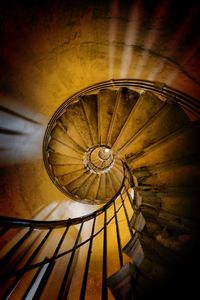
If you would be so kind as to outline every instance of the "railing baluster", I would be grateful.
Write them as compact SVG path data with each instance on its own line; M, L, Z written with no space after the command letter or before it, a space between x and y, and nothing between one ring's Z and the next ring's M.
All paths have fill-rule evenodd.
M114 199L114 213L115 217L116 233L117 237L118 249L119 255L120 269L123 265L123 257L122 253L121 242L119 228L118 219L117 217L116 204Z
M0 237L4 235L10 228L11 227L3 227L2 229L1 227L0 233Z
M104 214L104 229L103 246L103 263L102 280L102 300L107 300L108 296L107 285L107 212L105 209Z
M131 206L134 212L134 210L135 209L133 201L126 187L125 186L125 190L129 200Z
M50 276L53 270L54 264L55 266L55 261L51 261L48 265L48 266L43 277L33 298L34 299L39 299L43 291ZM69 227L66 227L66 228L63 234L62 235L60 240L54 252L53 256L57 255L63 242L68 231ZM27 291L26 292L27 295L29 288L31 288L32 285L30 285ZM25 295L24 298L25 300Z
M94 231L95 227L96 219L96 214L94 217L92 229L91 233L89 246L88 251L86 263L84 274L82 285L80 297L80 300L84 300L85 296L87 282L89 267L92 250L93 238Z
M124 211L126 218L127 223L131 236L133 236L133 234L132 229L131 229L129 220L128 215L124 202L124 200L121 194L120 195L122 202L122 203L124 210Z
M29 231L25 233L23 237L10 249L0 261L0 265L2 266L8 262L14 253L22 244L31 234L33 231L33 229L29 229Z
M2 298L3 299L8 299L9 297L12 293L15 288L26 271L24 269L24 271L18 274L8 288L5 292ZM49 229L49 230L43 239L32 254L28 260L25 264L24 268L28 270L28 267L32 261L36 256L51 233L52 231L52 229Z
M82 222L78 232L76 240L74 244L73 250L71 254L65 274L61 285L58 297L59 300L63 299L67 299L67 298L69 291L70 285L68 281L68 277L70 276L70 270L72 265L76 250L76 247L78 243L81 233L83 226L84 223Z

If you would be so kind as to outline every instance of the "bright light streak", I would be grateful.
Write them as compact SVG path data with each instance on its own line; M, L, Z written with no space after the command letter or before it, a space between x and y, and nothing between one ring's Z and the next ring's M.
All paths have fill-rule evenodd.
M133 54L133 47L136 43L136 39L139 31L140 21L141 16L140 15L140 1L133 1L132 6L130 10L130 14L128 18L128 22L125 39L124 44L125 42L125 44L122 56L121 68L120 77L124 79L127 75L131 62Z
M160 29L161 29L168 11L170 2L165 0L163 0L158 6L156 9L152 22L151 28L152 28L147 35L147 36L144 42L144 47L145 51L143 52L135 71L134 75L135 79L140 77L142 72L146 65L150 53L147 51L152 49L155 42L159 37L160 33Z
M110 11L110 18L111 16L109 27L109 78L112 79L113 77L114 68L115 52L115 47L114 42L116 41L117 25L118 22L117 19L119 12L119 1L117 0L113 0L111 4Z

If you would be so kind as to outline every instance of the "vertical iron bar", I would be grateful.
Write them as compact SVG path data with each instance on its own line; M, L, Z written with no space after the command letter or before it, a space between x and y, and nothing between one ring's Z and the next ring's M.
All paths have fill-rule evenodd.
M52 260L49 264L42 279L34 296L33 299L39 299L43 291L50 276L52 271L55 264L55 261ZM66 228L60 239L60 240L54 252L53 256L56 256L58 253L63 242L68 231L69 227L66 227ZM28 289L28 291L26 291L26 295L27 294L32 286L31 284ZM24 298L25 300L25 295Z
M25 235L21 238L20 239L5 255L0 261L0 265L4 265L9 259L10 261L10 259L14 253L22 244L30 235L32 233L33 229L29 229L29 231L25 233Z
M1 227L0 233L0 237L4 235L10 228L11 227L3 227L2 229Z
M134 212L134 205L133 200L130 195L126 187L125 186L126 193L128 197L130 204Z
M32 287L36 281L41 271L44 266L44 265L43 263L38 269L36 273L31 281L31 282L26 290L24 296L23 294L22 300L26 300L26 298ZM44 263L45 263L46 258L45 260L44 258Z
M86 263L84 274L82 285L80 297L80 300L84 300L85 296L87 282L89 267L92 250L93 238L94 231L96 219L96 214L94 217L92 229L90 239L90 243L89 245L87 258Z
M120 268L122 268L123 264L123 257L122 253L121 242L119 228L118 220L117 215L116 206L116 202L115 204L116 198L113 203L114 203L114 212L115 218L116 232L117 238L118 248L119 256Z
M107 287L107 219L107 212L105 209L104 216L104 230L103 247L103 263L102 280L102 300L107 300L108 296Z
M78 243L83 226L84 223L82 222L78 232L76 240L74 244L74 245L67 268L61 285L58 297L59 300L63 299L67 299L68 294L69 290L70 287L68 282L68 278L70 274L70 270L72 265L76 250L76 247Z
M122 203L124 210L125 214L127 223L131 236L133 236L133 233L130 227L130 224L127 212L124 202L124 200L121 194L120 195L122 202Z
M25 270L24 270L18 274L8 288L5 292L2 298L3 299L8 299L24 274L27 271ZM46 241L52 231L52 229L49 229L49 230L43 239L32 254L26 263L25 262L24 268L26 269L27 267L27 270L29 266L32 261L38 253L42 247L43 245Z

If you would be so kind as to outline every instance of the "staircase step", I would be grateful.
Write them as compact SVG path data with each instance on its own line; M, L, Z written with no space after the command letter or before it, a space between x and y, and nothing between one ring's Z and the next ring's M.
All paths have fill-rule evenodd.
M98 144L98 110L97 95L87 95L83 97L82 98L82 102L85 113L87 118L92 136L94 146L96 144Z
M99 143L102 144L106 144L110 125L114 109L116 100L116 94L117 92L112 90L106 89L99 91L98 96L98 127Z
M74 158L70 156L68 156L61 154L57 153L49 152L49 156L48 160L51 165L63 165L67 164L78 165L83 164L83 160L79 158Z
M117 175L114 170L115 169L113 169L109 171L109 175L111 180L113 189L115 191L115 195L119 190L121 186L122 182L122 181L120 182L117 177Z
M101 173L99 186L96 198L98 199L102 199L106 198L106 175L104 172L102 175Z
M76 180L81 177L85 175L84 170L84 169L80 170L77 170L68 174L61 176L58 177L58 179L60 183L62 186L66 186L73 181Z
M80 153L83 153L84 151L84 147L83 149L80 145L73 141L73 139L68 136L67 132L61 124L61 122L58 122L58 126L55 126L51 133L51 137L56 139L67 145L69 148L74 150Z
M70 182L67 186L68 190L73 194L77 194L78 196L77 192L82 185L85 184L85 183L91 175L91 174L89 171L82 174L82 175L77 178L73 179L75 180L70 181Z
M93 200L97 200L97 195L98 190L99 186L100 180L101 175L97 174L95 174L95 178L90 187L86 197L88 198L86 199ZM102 200L103 199L98 199L98 200Z
M68 111L66 111L59 119L58 121L60 121L62 125L65 129L68 135L74 142L80 146L85 149L87 149L87 144L79 132L79 128L75 125L77 124L75 120L70 116L70 112Z
M114 189L113 182L112 184L112 179L110 175L110 172L106 173L106 197L110 199L115 195L116 191Z
M151 118L161 109L164 104L164 102L160 100L157 96L150 92L146 91L141 94L137 102L134 106L129 115L116 141L113 146L113 149L117 151L117 150L122 148L149 120Z
M86 180L80 184L80 181L79 183L78 187L77 185L76 194L82 199L87 199L85 198L90 199L86 196L90 193L90 189L93 184L95 179L97 175L93 173L92 174L91 171L89 176L87 176L87 180ZM94 200L93 198L92 200Z
M157 117L152 119L154 120L139 133L141 134L136 134L134 138L131 143L126 145L121 152L123 155L127 154L129 158L133 155L136 155L141 152L145 148L167 136L174 132L188 123L188 117L178 105L174 104L168 104L155 116Z
M145 166L149 166L166 161L175 160L187 155L192 155L200 152L200 143L196 143L199 139L200 126L200 122L193 122L178 130L167 137L162 139L151 146L145 147L141 153L142 154L128 160L128 164L131 169L140 167Z
M65 144L58 140L52 139L51 140L49 143L49 149L53 151L55 153L61 154L73 157L73 158L77 158L82 159L83 155L82 153L78 152L77 151L70 148L69 148L67 144Z
M107 143L112 147L125 123L130 113L137 101L139 97L139 94L135 91L125 88L120 88L117 93L117 97L113 114L112 119L110 126L108 139Z
M72 172L80 170L84 171L84 169L83 164L79 164L81 165L65 165L53 166L52 169L55 176L58 177L63 175L68 174Z

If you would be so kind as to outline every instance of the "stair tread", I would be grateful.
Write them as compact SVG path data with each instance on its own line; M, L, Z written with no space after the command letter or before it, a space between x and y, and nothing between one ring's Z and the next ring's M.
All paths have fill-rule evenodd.
M61 165L70 164L77 165L77 164L79 165L83 163L83 160L79 158L74 158L70 156L65 155L57 153L50 152L49 155L49 156L48 160L51 165Z
M97 99L97 95L88 95L83 97L82 96L82 101L85 113L87 117L88 122L90 127L91 135L92 133L93 144L97 144L98 142L98 108Z
M52 169L55 176L61 176L72 172L77 170L81 170L85 171L84 170L83 164L78 164L80 165L71 165L53 166Z
M111 130L110 135L110 137L108 141L108 144L112 146L116 140L131 111L134 106L139 98L139 94L135 91L125 88L123 88L118 90L116 104L113 114L112 126Z
M188 118L181 108L177 105L171 104L167 104L164 108L151 123L137 136L136 137L133 142L125 147L122 151L123 154L127 154L129 156L136 154L143 150L146 147L169 135L170 134L183 126L188 123Z
M107 142L107 138L109 130L111 120L114 109L116 98L116 91L111 90L107 89L103 89L105 90L101 90L98 94L98 118L99 138L99 143L104 144L108 143Z
M74 157L75 158L83 159L82 158L83 155L81 153L74 150L70 148L65 144L58 140L52 139L51 139L48 146L50 147L48 148L52 150L56 153L65 155Z
M137 133L137 131L141 129L145 124L155 113L159 111L164 104L164 102L160 100L157 96L152 93L148 91L142 93L137 102L134 106L127 119L127 121L121 131L113 147L116 151L124 146L130 139L132 137Z
M68 136L67 132L58 125L56 125L52 131L51 133L51 137L56 139L57 140L61 141L61 142L66 144L69 148L81 153L83 153L84 149L79 145L72 140L74 139L72 139Z
M58 178L59 181L62 186L68 186L69 184L70 183L75 180L79 178L80 176L84 176L85 174L83 169L81 170L77 170L74 172L72 172L68 174L60 176Z
M200 145L195 141L199 141L200 123L198 122L196 123L192 123L185 127L179 130L165 139L165 138L159 142L154 144L148 150L148 147L143 149L144 153L142 156L135 160L135 159L128 161L129 167L132 168L136 168L144 166L149 166L169 160L175 160L180 158L186 155L192 155L196 153L200 153Z

